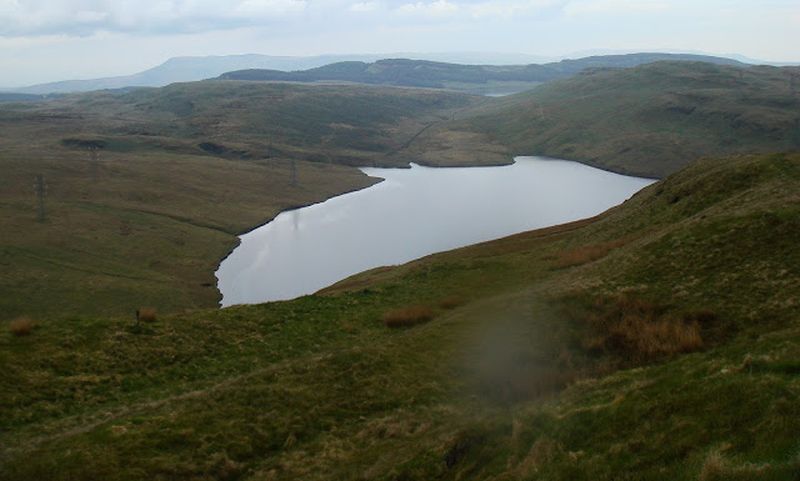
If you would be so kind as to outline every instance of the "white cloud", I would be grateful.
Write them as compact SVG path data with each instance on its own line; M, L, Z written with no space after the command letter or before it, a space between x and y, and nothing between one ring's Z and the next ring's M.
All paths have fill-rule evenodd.
M657 12L669 10L671 6L669 2L662 0L581 0L568 3L564 8L565 15L574 16L604 14L623 14L647 12Z
M355 3L349 6L348 10L354 12L362 13L366 12L370 12L374 11L378 9L378 4L373 1L365 1L363 2Z
M426 2L406 3L397 8L396 12L403 15L429 17L444 17L453 15L460 11L460 6L456 3L451 2L447 0L437 0L430 2Z
M475 18L496 17L509 19L521 15L536 13L541 10L559 5L564 3L557 0L508 0L504 1L486 1L469 5L468 10L471 16Z
M0 37L61 34L72 35L90 35L100 31L140 32L190 32L251 26L303 12L308 5L306 0L235 0L223 2L216 0L28 0L24 2L17 0L0 0Z

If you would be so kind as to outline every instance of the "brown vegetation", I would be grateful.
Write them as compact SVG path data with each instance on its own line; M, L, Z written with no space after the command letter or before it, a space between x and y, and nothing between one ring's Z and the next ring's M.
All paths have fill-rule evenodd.
M665 307L624 294L605 298L598 299L587 318L591 331L582 341L582 346L590 352L611 352L622 355L632 361L645 361L667 355L696 351L704 347L700 324L697 319L676 317L667 313ZM713 314L704 312L704 319Z
M720 450L714 450L706 457L699 476L699 481L717 481L743 479L762 479L769 476L772 480L776 470L769 464L735 463L727 459L721 454Z
M443 309L453 309L460 306L464 304L465 302L464 298L460 296L452 295L454 296L449 296L439 301L439 306Z
M157 321L157 311L153 308L141 308L137 310L137 320L141 322L147 322L149 323Z
M434 318L435 314L433 310L426 306L418 305L420 306L412 306L404 308L392 310L384 314L383 319L384 324L390 328L398 328L409 327L428 322Z
M35 322L31 319L27 317L21 317L11 321L9 324L9 330L13 335L21 337L26 336L31 334L35 326Z
M571 267L588 263L603 258L612 250L621 247L627 243L629 239L618 239L613 241L599 244L584 246L560 252L555 260L554 265L559 268Z

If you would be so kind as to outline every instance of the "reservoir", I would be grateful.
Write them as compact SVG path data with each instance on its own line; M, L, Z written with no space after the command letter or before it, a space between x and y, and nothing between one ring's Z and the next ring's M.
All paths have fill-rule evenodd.
M497 167L433 168L414 165L408 169L361 168L368 175L386 180L371 187L339 196L318 204L281 213L273 221L242 236L240 245L222 263L216 273L223 306L291 299L314 292L359 272L380 266L400 264L431 254L534 229L560 224L593 216L621 203L655 180L619 175L574 162L536 157L518 157L513 165Z

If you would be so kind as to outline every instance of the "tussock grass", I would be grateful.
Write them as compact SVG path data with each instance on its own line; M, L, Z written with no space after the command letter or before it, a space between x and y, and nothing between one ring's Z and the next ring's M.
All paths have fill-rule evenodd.
M151 323L157 321L157 313L156 309L147 307L149 308L141 308L137 310L137 320L142 322Z
M393 310L389 311L384 314L382 319L384 324L388 327L394 329L398 328L411 327L431 321L435 316L435 312L430 307L422 305L417 305Z
M466 302L464 298L456 295L452 295L444 298L439 301L439 306L443 309L453 309L458 307L462 305Z
M31 334L36 324L31 318L27 317L20 317L11 321L8 326L10 333L16 336L20 337L27 336Z
M713 450L704 460L698 479L700 481L755 481L793 479L800 473L800 460L793 462L774 465L769 463L737 463L725 457L720 450Z
M614 296L598 298L588 315L586 321L590 329L581 342L583 347L592 354L613 353L635 363L644 362L665 356L696 351L704 347L700 322L693 317L683 318L668 312L666 307L628 294L622 294ZM704 311L701 317L704 319L712 317L713 313Z
M600 259L608 255L611 251L624 245L629 241L626 239L620 239L610 242L584 246L564 251L558 254L554 262L555 267L564 268L586 264Z

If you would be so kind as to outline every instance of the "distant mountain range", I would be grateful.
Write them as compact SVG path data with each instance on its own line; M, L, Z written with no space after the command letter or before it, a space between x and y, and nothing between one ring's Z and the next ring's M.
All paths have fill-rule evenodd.
M696 61L722 65L743 66L748 65L728 58L682 54L641 53L622 55L598 56L540 64L495 66L491 65L462 65L438 62L402 59L387 59L370 63L357 61L341 62L301 71L286 72L278 70L250 69L225 73L219 78L229 80L311 82L345 82L431 88L448 88L465 91L476 91L475 87L490 83L498 87L505 83L515 83L518 91L526 90L525 84L530 84L527 88L540 83L570 77L588 69L629 68L658 61Z
M699 55L658 53L598 56L553 62L546 58L522 54L465 52L420 54L410 53L353 55L328 55L307 57L273 56L252 54L242 55L173 58L156 67L133 75L83 80L69 80L6 90L7 93L38 95L136 87L159 87L178 82L196 81L216 77L231 72L226 78L243 78L262 80L281 80L312 81L327 80L404 85L437 86L445 82L459 82L465 79L471 83L491 80L520 79L525 82L539 82L571 75L585 68L598 67L630 67L658 60L694 60L726 64L741 64L729 58ZM389 57L423 61L419 64L378 62ZM413 65L424 70L410 77L401 71ZM12 100L6 96L0 100ZM376 62L370 69L368 64ZM416 78L424 74L425 78Z
M158 66L132 75L82 80L71 80L54 82L19 88L1 89L9 92L40 95L44 94L82 92L106 89L116 89L128 87L159 87L178 82L196 81L216 77L226 72L245 69L269 69L287 71L308 69L345 61L372 62L389 57L396 58L401 57L406 58L474 64L521 64L548 61L546 57L508 53L465 53L416 53L327 55L303 57L295 56L276 56L253 54L221 56L179 57L173 58Z

